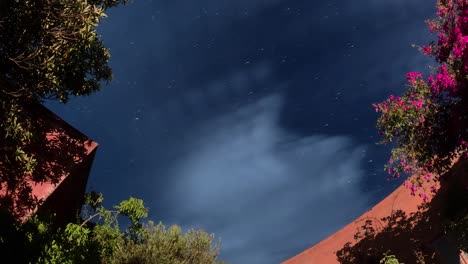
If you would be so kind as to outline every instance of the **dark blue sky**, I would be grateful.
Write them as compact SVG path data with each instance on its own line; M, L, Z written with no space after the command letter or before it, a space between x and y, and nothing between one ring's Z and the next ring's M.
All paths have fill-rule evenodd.
M383 165L388 156L388 148L374 145L379 139L374 127L377 116L370 105L403 90L405 72L410 71L425 71L431 61L421 55L411 44L425 44L431 37L423 21L433 16L435 1L419 0L364 0L344 1L268 0L136 0L130 5L111 10L99 29L105 43L110 49L114 80L100 92L88 97L74 99L64 107L50 102L49 107L100 144L87 188L104 192L107 206L132 196L143 198L150 209L150 219L168 224L178 224L185 228L200 227L222 238L222 258L233 264L240 263L267 264L280 262L297 254L334 232L369 208L394 189L397 183L386 183Z

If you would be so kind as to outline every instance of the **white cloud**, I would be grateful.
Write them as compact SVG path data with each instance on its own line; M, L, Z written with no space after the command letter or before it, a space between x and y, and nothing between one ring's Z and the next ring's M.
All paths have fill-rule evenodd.
M199 226L223 238L222 255L229 263L276 263L294 255L321 239L348 222L366 207L367 196L359 192L358 184L363 174L360 164L363 146L355 146L348 137L334 137L318 136L299 138L280 128L277 123L282 99L279 95L273 95L206 123L193 134L195 139L186 148L189 152L172 170L169 176L172 181L165 196L172 201L174 221L186 227Z

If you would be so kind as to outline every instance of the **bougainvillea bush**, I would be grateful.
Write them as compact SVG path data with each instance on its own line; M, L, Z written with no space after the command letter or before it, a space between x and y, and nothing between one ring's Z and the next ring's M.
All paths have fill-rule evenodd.
M400 96L391 95L386 101L373 105L381 115L377 122L379 133L385 137L381 143L395 143L390 160L385 168L389 174L396 178L403 174L416 176L404 183L411 190L412 194L418 195L424 200L428 200L426 193L422 191L423 181L436 183L444 173L449 170L455 158L466 158L468 154L468 65L468 0L437 0L437 15L435 19L426 21L431 32L437 36L436 40L431 42L427 46L419 47L420 51L425 55L435 58L436 64L429 77L417 72L409 72L406 76L408 88L404 94ZM430 187L432 192L436 191L436 187Z

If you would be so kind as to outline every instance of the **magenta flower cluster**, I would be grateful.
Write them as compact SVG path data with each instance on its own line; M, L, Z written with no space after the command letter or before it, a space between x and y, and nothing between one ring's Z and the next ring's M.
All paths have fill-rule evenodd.
M427 114L436 109L445 109L442 104L448 100L440 100L448 97L457 98L463 95L463 91L468 85L467 79L468 75L468 0L437 0L437 19L426 21L429 29L433 33L437 34L437 41L419 49L422 54L435 57L440 66L435 74L429 76L426 83L421 73L415 72L407 73L406 78L409 85L409 91L403 97L392 95L385 101L374 105L375 111L382 113L377 125L382 129L379 134L386 135L388 143L393 138L413 138L408 133L419 133L425 129L431 131L436 124L430 122L438 122L433 119L427 119ZM414 184L406 180L405 184L415 196L416 192L425 202L430 198L422 191L421 182L436 182L439 178L433 174L435 164L430 160L417 160L414 155L410 157L400 150L410 151L419 147L414 145L412 146L399 146L397 154L393 154L386 169L388 173L397 178L403 173L416 175L418 180ZM468 141L460 141L458 149L468 157ZM431 185L430 192L435 193L437 189ZM402 141L406 144L418 144L411 141Z
M454 58L460 58L462 57L468 43L468 36L464 36L460 33L459 33L456 38L455 44L453 50L453 54Z
M461 68L463 76L468 74L468 54L467 50L468 42L468 3L464 0L439 0L437 5L438 9L437 14L440 19L427 21L428 26L430 31L434 33L438 33L438 40L437 45L432 45L429 52L428 48L424 49L424 47L422 52L427 55L435 55L439 62L443 63L448 62L453 64L453 60L460 60L462 63Z
M429 78L428 82L431 88L432 93L436 95L438 95L443 91L448 91L451 95L455 95L457 90L457 87L455 81L452 77L447 70L447 66L443 64L440 68L439 72L435 77L431 75Z
M460 142L460 148L462 152L464 152L463 158L468 158L468 141L462 140Z
M389 111L392 112L398 110L396 109L400 109L405 112L412 109L419 110L423 108L428 109L428 107L423 99L417 99L411 96L409 98L405 98L398 96L390 95L389 99L381 103L376 104L372 104L376 112L380 112L383 113L381 121L384 121L384 117ZM420 121L424 121L424 116L420 116L419 119Z
M417 81L422 79L423 77L421 73L415 72L408 72L406 76L407 81L409 82L411 86L415 86L417 83Z

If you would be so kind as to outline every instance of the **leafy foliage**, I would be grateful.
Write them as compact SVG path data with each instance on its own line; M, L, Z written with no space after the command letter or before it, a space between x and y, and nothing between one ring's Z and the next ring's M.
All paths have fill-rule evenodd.
M103 263L115 264L134 263L159 263L163 264L194 263L207 264L216 263L219 252L219 242L213 245L214 235L210 235L201 230L190 230L184 234L179 226L174 225L168 228L161 224L155 225L150 221L143 225L142 220L147 217L148 211L145 207L142 200L133 198L123 201L110 211L102 206L102 195L95 193L89 193L86 198L84 220L78 223L69 223L66 227L57 229L53 225L53 217L41 218L35 216L23 224L11 221L10 225L1 227L5 232L0 232L0 252L17 260L17 263L56 264ZM119 227L118 217L128 217L131 223L126 231L122 232Z
M99 90L103 81L111 81L112 73L108 63L110 55L95 30L108 8L127 3L127 0L0 0L0 207L2 211L0 217L0 252L4 258L14 259L16 263L62 264L73 263L134 263L141 260L147 263L216 263L220 244L212 245L214 237L202 231L191 230L184 234L178 225L167 228L160 224L156 226L151 222L143 226L142 220L149 215L142 200L131 197L109 210L102 206L103 198L99 193L90 193L85 197L84 220L58 228L53 224L53 217L44 216L31 218L25 223L20 223L16 220L41 202L31 194L31 188L28 181L57 183L70 164L83 155L85 148L83 138L72 139L60 128L50 127L37 110L36 105L46 100L57 100L64 104L73 96L88 95ZM131 223L124 232L119 229L119 217L127 217Z
M433 57L438 64L426 81L421 73L413 72L407 73L408 89L402 96L391 95L389 99L379 104L374 104L376 111L382 113L376 125L384 139L381 143L396 142L396 146L392 151L392 156L386 166L387 172L397 178L403 173L414 175L412 182L406 181L405 185L415 194L419 192L419 196L425 201L429 200L422 187L424 181L435 183L431 187L432 195L436 194L437 190L435 186L437 182L441 183L441 177L451 177L451 181L455 180L450 172L456 161L465 160L468 156L468 3L464 0L437 0L437 18L426 21L431 32L437 34L437 41L431 41L428 46L420 47L420 51L425 55ZM468 212L468 183L465 172L458 184L452 184L441 209L447 223L445 228L447 233L451 233L456 237L459 248L467 250Z
M104 10L128 2L123 0L0 0L0 192L0 205L11 209L16 206L18 214L35 207L39 201L31 195L31 188L25 183L29 180L37 182L55 182L64 163L55 161L53 156L47 156L48 153L57 153L47 141L47 129L41 121L34 117L34 109L33 105L46 99L51 99L66 103L71 96L88 95L99 90L101 81L111 81L112 73L108 65L109 53L94 29L105 15ZM74 153L68 153L68 159L73 159ZM62 150L68 147L61 145ZM46 165L50 168L39 168Z
M99 81L103 80L107 81L111 79L111 70L107 64L109 53L98 36L95 30L106 9L127 2L123 0L96 0L92 1L76 0L27 0L23 1L3 0L0 15L1 19L0 44L0 76L6 85L0 91L5 95L25 99L51 98L66 102L70 95L86 95L99 89Z
M140 241L128 240L124 240L113 256L112 260L108 263L121 264L130 264L134 263L145 264L159 263L166 264L217 263L216 261L219 250L219 243L213 246L214 235L209 235L202 231L190 230L184 234L179 226L175 225L167 228L160 223L156 225L150 221L144 228Z
M400 263L396 257L395 255L387 255L388 253L389 252L385 253L383 258L381 259L379 263L382 264L403 264L405 263Z
M468 151L468 39L468 6L464 0L437 0L437 18L426 21L432 33L436 33L439 40L419 49L423 54L434 57L439 65L426 81L421 73L411 72L407 74L408 90L401 96L392 96L384 102L379 104L374 104L376 111L382 113L377 123L377 127L385 138L382 143L396 142L396 146L392 151L392 156L386 168L388 172L395 177L399 177L403 173L417 175L414 181L406 185L416 194L424 181L438 181L440 176L446 173L457 158L466 158ZM426 196L420 195L426 201Z

